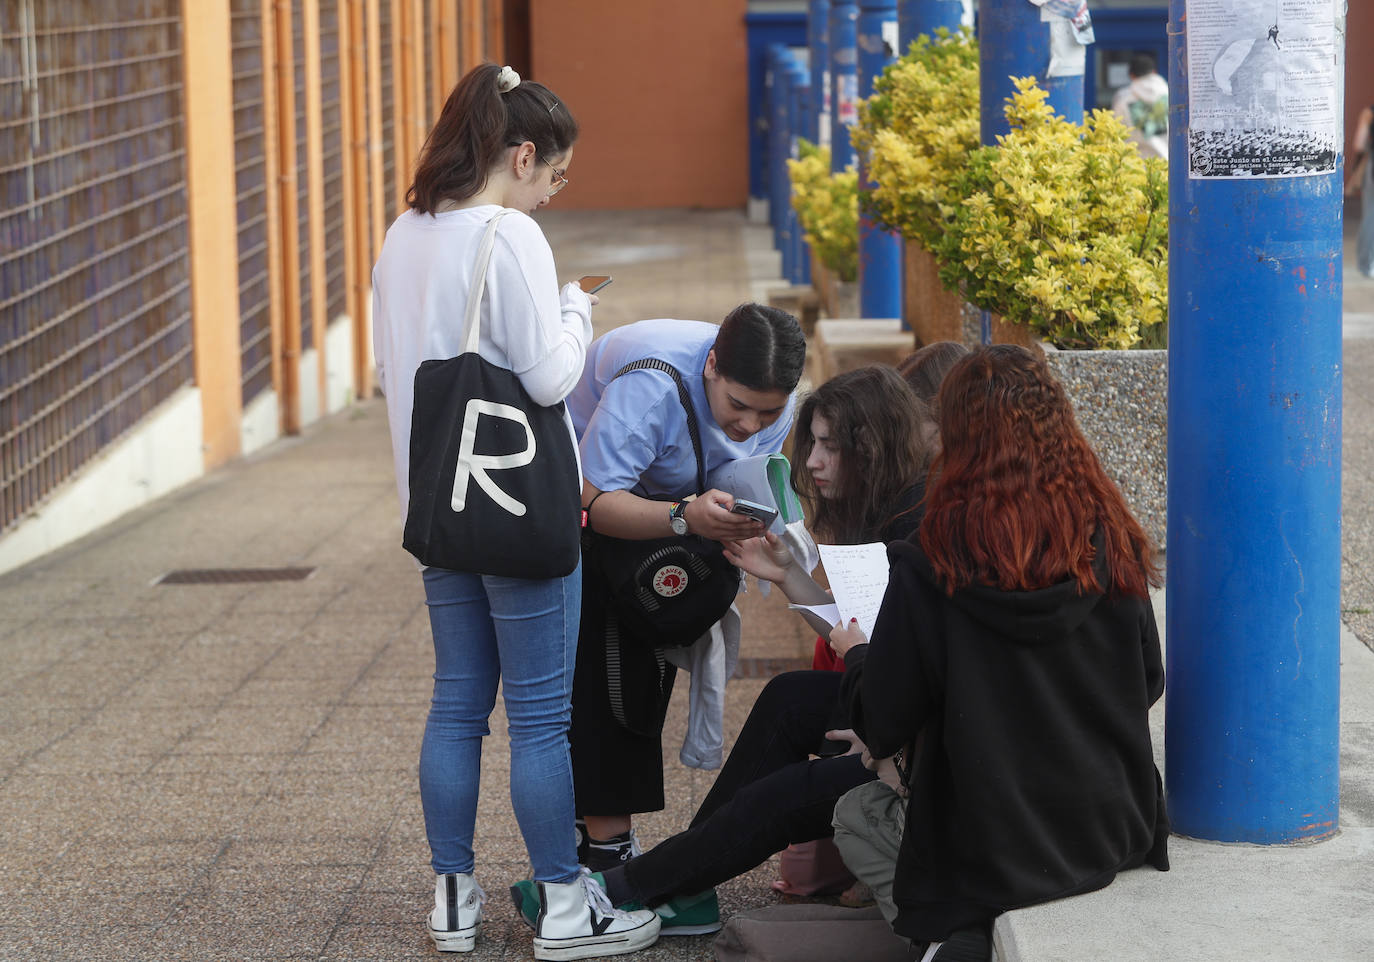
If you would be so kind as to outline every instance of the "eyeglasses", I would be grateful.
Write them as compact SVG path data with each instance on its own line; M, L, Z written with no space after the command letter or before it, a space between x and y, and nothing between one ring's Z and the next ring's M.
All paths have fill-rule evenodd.
M544 158L540 157L541 161L548 165L554 176L554 180L547 196L552 197L558 193L570 183L565 175L565 171L560 170L556 168Z

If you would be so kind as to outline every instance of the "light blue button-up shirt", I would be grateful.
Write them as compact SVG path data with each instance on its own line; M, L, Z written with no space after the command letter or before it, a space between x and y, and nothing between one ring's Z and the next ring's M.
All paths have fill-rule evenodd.
M773 424L742 442L732 441L713 418L705 393L703 369L719 329L718 325L694 321L659 319L642 321L610 331L590 344L582 377L566 400L579 441L584 479L602 491L627 490L653 500L678 499L697 492L697 467L685 416L672 377L657 370L636 370L613 380L615 373L629 363L653 356L678 368L692 400L698 423L706 474L728 461L780 451L789 432L795 409L795 397L789 397L785 411Z

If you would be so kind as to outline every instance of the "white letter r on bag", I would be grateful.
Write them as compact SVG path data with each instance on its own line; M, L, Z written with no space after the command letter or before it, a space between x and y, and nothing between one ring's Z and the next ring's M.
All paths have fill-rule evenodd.
M466 504L469 480L474 479L493 501L513 515L520 517L526 513L526 506L503 491L488 474L488 470L495 470L519 467L529 464L535 456L536 450L535 438L525 412L513 406L472 397L466 405L451 501L452 510L462 513ZM475 455L474 451L479 418L484 415L503 418L519 423L524 429L528 446L523 451L501 455Z

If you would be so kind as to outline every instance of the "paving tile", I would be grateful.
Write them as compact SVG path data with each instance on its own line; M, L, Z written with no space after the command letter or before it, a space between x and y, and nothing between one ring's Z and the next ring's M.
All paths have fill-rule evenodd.
M341 791L327 794L274 794L264 799L243 824L242 831L245 838L278 839L287 838L322 839L351 834L374 837L384 831L391 822L396 803L395 798L369 793L352 794Z
M240 753L215 753L201 752L164 754L156 759L147 772L152 776L162 776L176 774L189 775L215 773L227 770L255 774L265 780L270 778L294 763L299 756L295 751L271 753L252 752Z
M174 889L157 889L110 885L106 880L91 878L88 882L48 884L21 894L10 894L0 901L0 926L47 928L60 921L65 927L95 931L106 926L154 926L163 922L175 909L184 893Z
M150 942L155 931L154 927L125 924L116 924L97 927L73 927L66 920L46 912L41 926L0 926L0 957L9 962L53 962L57 960L95 959L106 960L136 960L153 958L148 952Z
M424 723L424 711L399 712L388 706L345 705L334 708L325 724L313 734L306 748L312 752L347 751L397 758L403 756L410 758L417 757ZM422 694L421 705L426 700Z
M155 931L138 958L170 962L241 962L293 958L316 958L327 942L334 923L331 916L304 918L300 908L280 899L266 907L258 906L246 915L235 912L232 905L192 906L186 916L179 916Z
M420 923L423 916L421 912L421 917L403 925L367 925L345 924L334 930L319 957L319 962L405 962L434 957L435 951L432 942ZM504 937L484 931L477 950L461 957L472 962L494 959L504 959Z
M316 705L279 705L266 712L257 706L222 707L202 717L199 723L168 749L170 753L186 755L195 754L230 755L241 753L284 753L298 750L307 743L328 716L328 708Z
M79 706L55 707L37 699L7 697L0 700L0 765L15 764L30 757L68 734L90 714L90 710Z
M295 826L295 831L275 836L242 834L234 838L216 859L215 870L244 869L258 871L262 867L284 868L346 866L364 870L375 856L378 843L376 836L359 833L341 834L329 837L308 833Z
M86 881L106 878L126 880L124 884L154 888L163 886L190 889L209 872L229 844L226 840L209 837L179 837L164 834L143 839L123 838L113 840L110 844L92 844L50 861L47 867L48 877L57 880L72 879ZM147 879L159 880L159 884L147 884Z

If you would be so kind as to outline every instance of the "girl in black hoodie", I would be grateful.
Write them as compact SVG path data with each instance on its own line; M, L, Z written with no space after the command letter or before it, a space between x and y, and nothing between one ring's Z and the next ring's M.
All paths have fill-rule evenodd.
M930 946L925 958L959 961L989 959L991 921L1003 911L1105 887L1119 871L1146 863L1166 871L1168 823L1148 725L1148 709L1163 693L1163 665L1148 588L1159 583L1147 539L1076 425L1071 406L1044 361L1013 345L980 348L952 369L939 393L941 451L933 467L922 524L910 540L890 545L891 576L870 644L856 627L837 626L830 640L847 665L841 693L856 731L874 758L897 756L912 767L899 786L908 799L879 782L855 790L836 807L836 841L850 866L876 889L890 886L889 916L897 933ZM906 812L895 864L874 870L874 853L882 848L881 820L872 817L885 791L890 810Z

